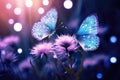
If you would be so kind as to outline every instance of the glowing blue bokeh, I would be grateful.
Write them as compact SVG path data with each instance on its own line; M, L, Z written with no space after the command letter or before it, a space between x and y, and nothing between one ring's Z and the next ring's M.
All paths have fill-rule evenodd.
M115 57L111 57L110 60L111 63L116 63L117 62L117 58Z
M115 36L111 36L110 39L111 44L112 43L116 43L117 41L117 37Z
M100 79L103 77L102 73L97 73L97 78Z

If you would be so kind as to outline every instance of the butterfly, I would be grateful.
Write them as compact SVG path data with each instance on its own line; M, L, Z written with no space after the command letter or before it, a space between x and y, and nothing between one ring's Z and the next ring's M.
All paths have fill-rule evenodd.
M97 37L98 32L98 28L99 24L98 26L98 20L96 15L94 14L89 16L84 20L83 21L80 27L77 32L77 37L79 41L80 46L86 51L90 51L95 50L98 48L100 40L98 36Z
M58 15L57 10L54 8L51 9L43 16L39 22L34 23L32 30L32 36L37 39L40 40L41 40L49 36L50 36L50 34L54 33L55 28L56 26Z

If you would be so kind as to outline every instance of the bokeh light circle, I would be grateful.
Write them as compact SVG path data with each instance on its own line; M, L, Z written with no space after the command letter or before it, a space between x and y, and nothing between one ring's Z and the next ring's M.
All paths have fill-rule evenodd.
M110 62L114 64L115 63L117 62L117 58L115 57L111 57L110 60Z
M9 19L8 22L9 24L13 24L14 23L14 19Z
M14 10L14 14L18 15L22 14L20 13L22 12L20 8L15 8Z
M22 24L20 23L15 23L14 25L14 29L16 32L20 32L22 29Z
M43 5L47 6L49 4L49 0L43 0Z
M97 73L97 78L100 79L103 77L102 73Z
M18 48L17 52L20 54L23 52L22 48Z
M70 0L65 0L63 4L66 9L71 9L73 6L73 2Z
M32 7L33 5L33 1L31 0L26 0L25 3L26 7Z
M38 10L39 15L40 14L43 14L45 12L44 8L40 7Z
M9 3L6 4L6 9L11 9L12 5Z
M115 36L111 36L110 39L111 44L112 43L116 43L117 41L117 37Z

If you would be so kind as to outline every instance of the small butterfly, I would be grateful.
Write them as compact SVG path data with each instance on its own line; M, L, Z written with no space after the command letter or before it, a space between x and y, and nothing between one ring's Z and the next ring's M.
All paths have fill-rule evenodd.
M49 36L50 36L50 34L54 33L54 31L55 29L58 16L57 10L54 8L50 9L45 15L45 16L42 17L41 20L41 21L34 23L32 30L32 34L36 39L41 40Z
M86 51L90 51L94 50L98 48L99 44L100 41L98 35L97 37L98 29L98 23L97 16L93 14L93 15L88 16L82 23L79 29L78 30L77 34L79 42L79 43L84 50Z

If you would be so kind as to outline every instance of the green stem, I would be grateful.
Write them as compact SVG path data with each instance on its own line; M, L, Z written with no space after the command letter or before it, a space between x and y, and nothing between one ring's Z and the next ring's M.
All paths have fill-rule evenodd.
M59 62L67 72L67 73L71 74L72 73L70 69L66 67L65 66L60 59Z
M57 76L58 79L61 80L62 80L62 77L61 79L60 74L58 70L59 70L57 66L57 61L59 61L55 58L54 57L55 62L54 67L55 65L55 69L58 75Z
M5 70L5 65L2 59L2 57L0 53L0 58L2 66L3 66L3 70Z
M72 69L72 60L70 55L68 58L68 62L70 66L71 76L74 72Z
M83 69L83 63L85 59L85 56L83 52L79 49L78 48L78 52L80 52L82 56L81 64L77 72L76 73L76 80L79 80L79 76Z
M33 64L31 60L30 59L30 63L37 76L39 77L39 73L37 69Z

